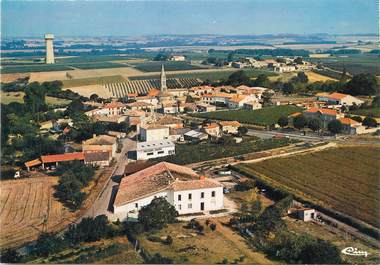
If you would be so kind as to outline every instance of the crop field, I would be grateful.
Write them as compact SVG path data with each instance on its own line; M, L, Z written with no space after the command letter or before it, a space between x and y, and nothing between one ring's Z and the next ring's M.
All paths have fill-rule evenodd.
M7 66L3 66L1 70L3 74L12 73L17 73L36 72L55 71L73 70L71 69L73 68L68 66L62 65L58 65L37 64L33 65L27 65Z
M335 70L342 71L345 69L351 74L366 73L371 73L376 75L380 75L379 57L375 55L364 55L349 55L333 56L326 58L319 58L307 59L314 62L321 62L322 64Z
M234 72L238 71L238 69L206 69L204 70L195 70L187 72L181 73L167 73L167 78L198 78L202 80L206 80L215 81L219 80L226 79ZM275 76L275 73L263 70L251 69L244 69L243 71L247 73L250 78L254 78L261 74L265 74L269 76ZM150 75L132 76L128 78L131 80L143 80L155 78L159 78L159 73L154 75Z
M192 65L186 62L162 62L156 61L158 62L147 62L137 63L133 65L133 67L141 71L146 72L160 72L161 70L161 66L164 65L166 71L174 71L185 70L204 69L200 67Z
M0 222L1 226L0 241L0 247L4 247L10 245L17 245L30 240L34 240L41 231L49 231L59 229L63 224L64 220L69 214L60 203L54 199L53 194L54 191L53 186L57 184L58 178L48 177L36 177L17 180L5 180L1 181L0 190Z
M69 65L72 66L72 67L80 69L98 69L109 68L113 68L126 67L126 65L125 64L110 62L95 62L93 63L74 63Z
M244 123L259 125L264 126L274 124L276 124L280 116L284 116L286 117L291 114L297 112L302 111L302 108L292 105L282 105L280 106L276 106L266 107L261 109L255 110L234 110L218 111L205 113L193 114L196 117L202 118L206 118L220 120L235 120Z
M22 92L5 92L1 91L0 93L1 103L6 104L13 102L23 103L24 102L23 97L24 97L24 93ZM47 96L46 96L46 103L52 105L67 105L72 101L65 99L58 98Z
M290 191L300 197L322 206L336 210L380 228L380 213L378 207L380 203L380 183L379 179L380 165L380 146L357 146L355 147L342 147L320 151L303 155L272 159L252 164L243 164L237 165L240 169L248 173L256 176L266 181L271 185Z
M320 82L331 81L336 81L336 79L335 79L330 76L324 75L322 71L322 73L310 71L309 71L305 73L307 75L308 79L309 82L312 83L322 81Z
M268 150L285 146L289 145L291 141L285 138L281 139L268 139L258 140L255 138L246 137L243 142L235 144L226 143L224 144L209 143L191 144L186 144L176 145L176 155L166 157L162 160L169 162L179 164L190 164L204 161L237 156L260 151Z
M83 78L67 80L63 80L63 87L65 88L82 86L100 84L119 83L127 81L127 80L120 75L117 75L113 76L105 76L97 77Z

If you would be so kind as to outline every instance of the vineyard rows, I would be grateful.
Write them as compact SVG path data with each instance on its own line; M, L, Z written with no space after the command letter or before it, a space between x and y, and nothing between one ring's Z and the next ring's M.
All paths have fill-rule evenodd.
M104 85L107 90L111 93L113 97L120 98L124 97L130 93L136 93L139 95L143 95L147 94L150 90L154 88L159 89L160 87L160 79L151 79L149 80L144 80L130 81L118 83L108 83ZM185 88L189 88L201 85L202 81L198 79L194 78L178 78L174 79L167 79L167 85L168 89Z

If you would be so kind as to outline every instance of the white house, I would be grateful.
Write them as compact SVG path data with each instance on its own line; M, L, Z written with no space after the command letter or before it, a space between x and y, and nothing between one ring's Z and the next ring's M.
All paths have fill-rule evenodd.
M163 197L172 205L173 205L180 215L185 214L197 213L223 209L224 206L223 201L223 186L217 181L200 176L191 169L186 167L164 162L162 162L144 169L123 178L120 184L113 206L114 214L122 221L132 218L137 218L139 210L144 206L148 205L155 197Z
M135 155L136 160L145 160L155 158L162 157L175 154L175 145L172 141L168 140L158 140L160 141L138 142L136 148Z
M169 127L160 125L153 124L149 124L147 125L142 125L140 128L140 140L144 142L157 141L168 139L169 135Z

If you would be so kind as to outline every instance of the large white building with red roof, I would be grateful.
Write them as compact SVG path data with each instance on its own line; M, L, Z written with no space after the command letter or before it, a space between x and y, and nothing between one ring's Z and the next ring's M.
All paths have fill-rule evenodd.
M317 94L317 100L320 101L325 102L330 105L334 105L351 106L355 104L360 105L364 103L364 101L350 95L335 92L330 94L326 93L321 93Z
M183 166L165 162L162 162L146 168L123 178L119 186L117 194L113 206L114 215L121 220L126 220L129 218L137 218L139 210L144 206L148 205L155 197L164 197L169 203L173 205L180 215L189 214L219 210L224 208L224 203L223 186L217 181L199 175L191 169Z

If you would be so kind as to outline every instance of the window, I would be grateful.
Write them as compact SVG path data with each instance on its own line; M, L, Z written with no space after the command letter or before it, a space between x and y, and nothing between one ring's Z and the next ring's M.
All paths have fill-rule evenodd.
M178 195L178 201L181 201L181 195Z
M153 155L153 152L150 152L146 154L149 156Z
M188 199L191 200L192 198L192 194L190 192L188 195Z
M138 208L138 203L135 203L135 208Z
M178 208L180 211L181 209L181 205L179 203Z
M201 198L204 198L204 192L201 192Z
M211 196L214 197L215 197L215 191L212 191Z
M188 209L192 209L192 204L190 204L192 203L188 204Z
M165 151L159 151L156 153L161 154L165 153L163 152Z

